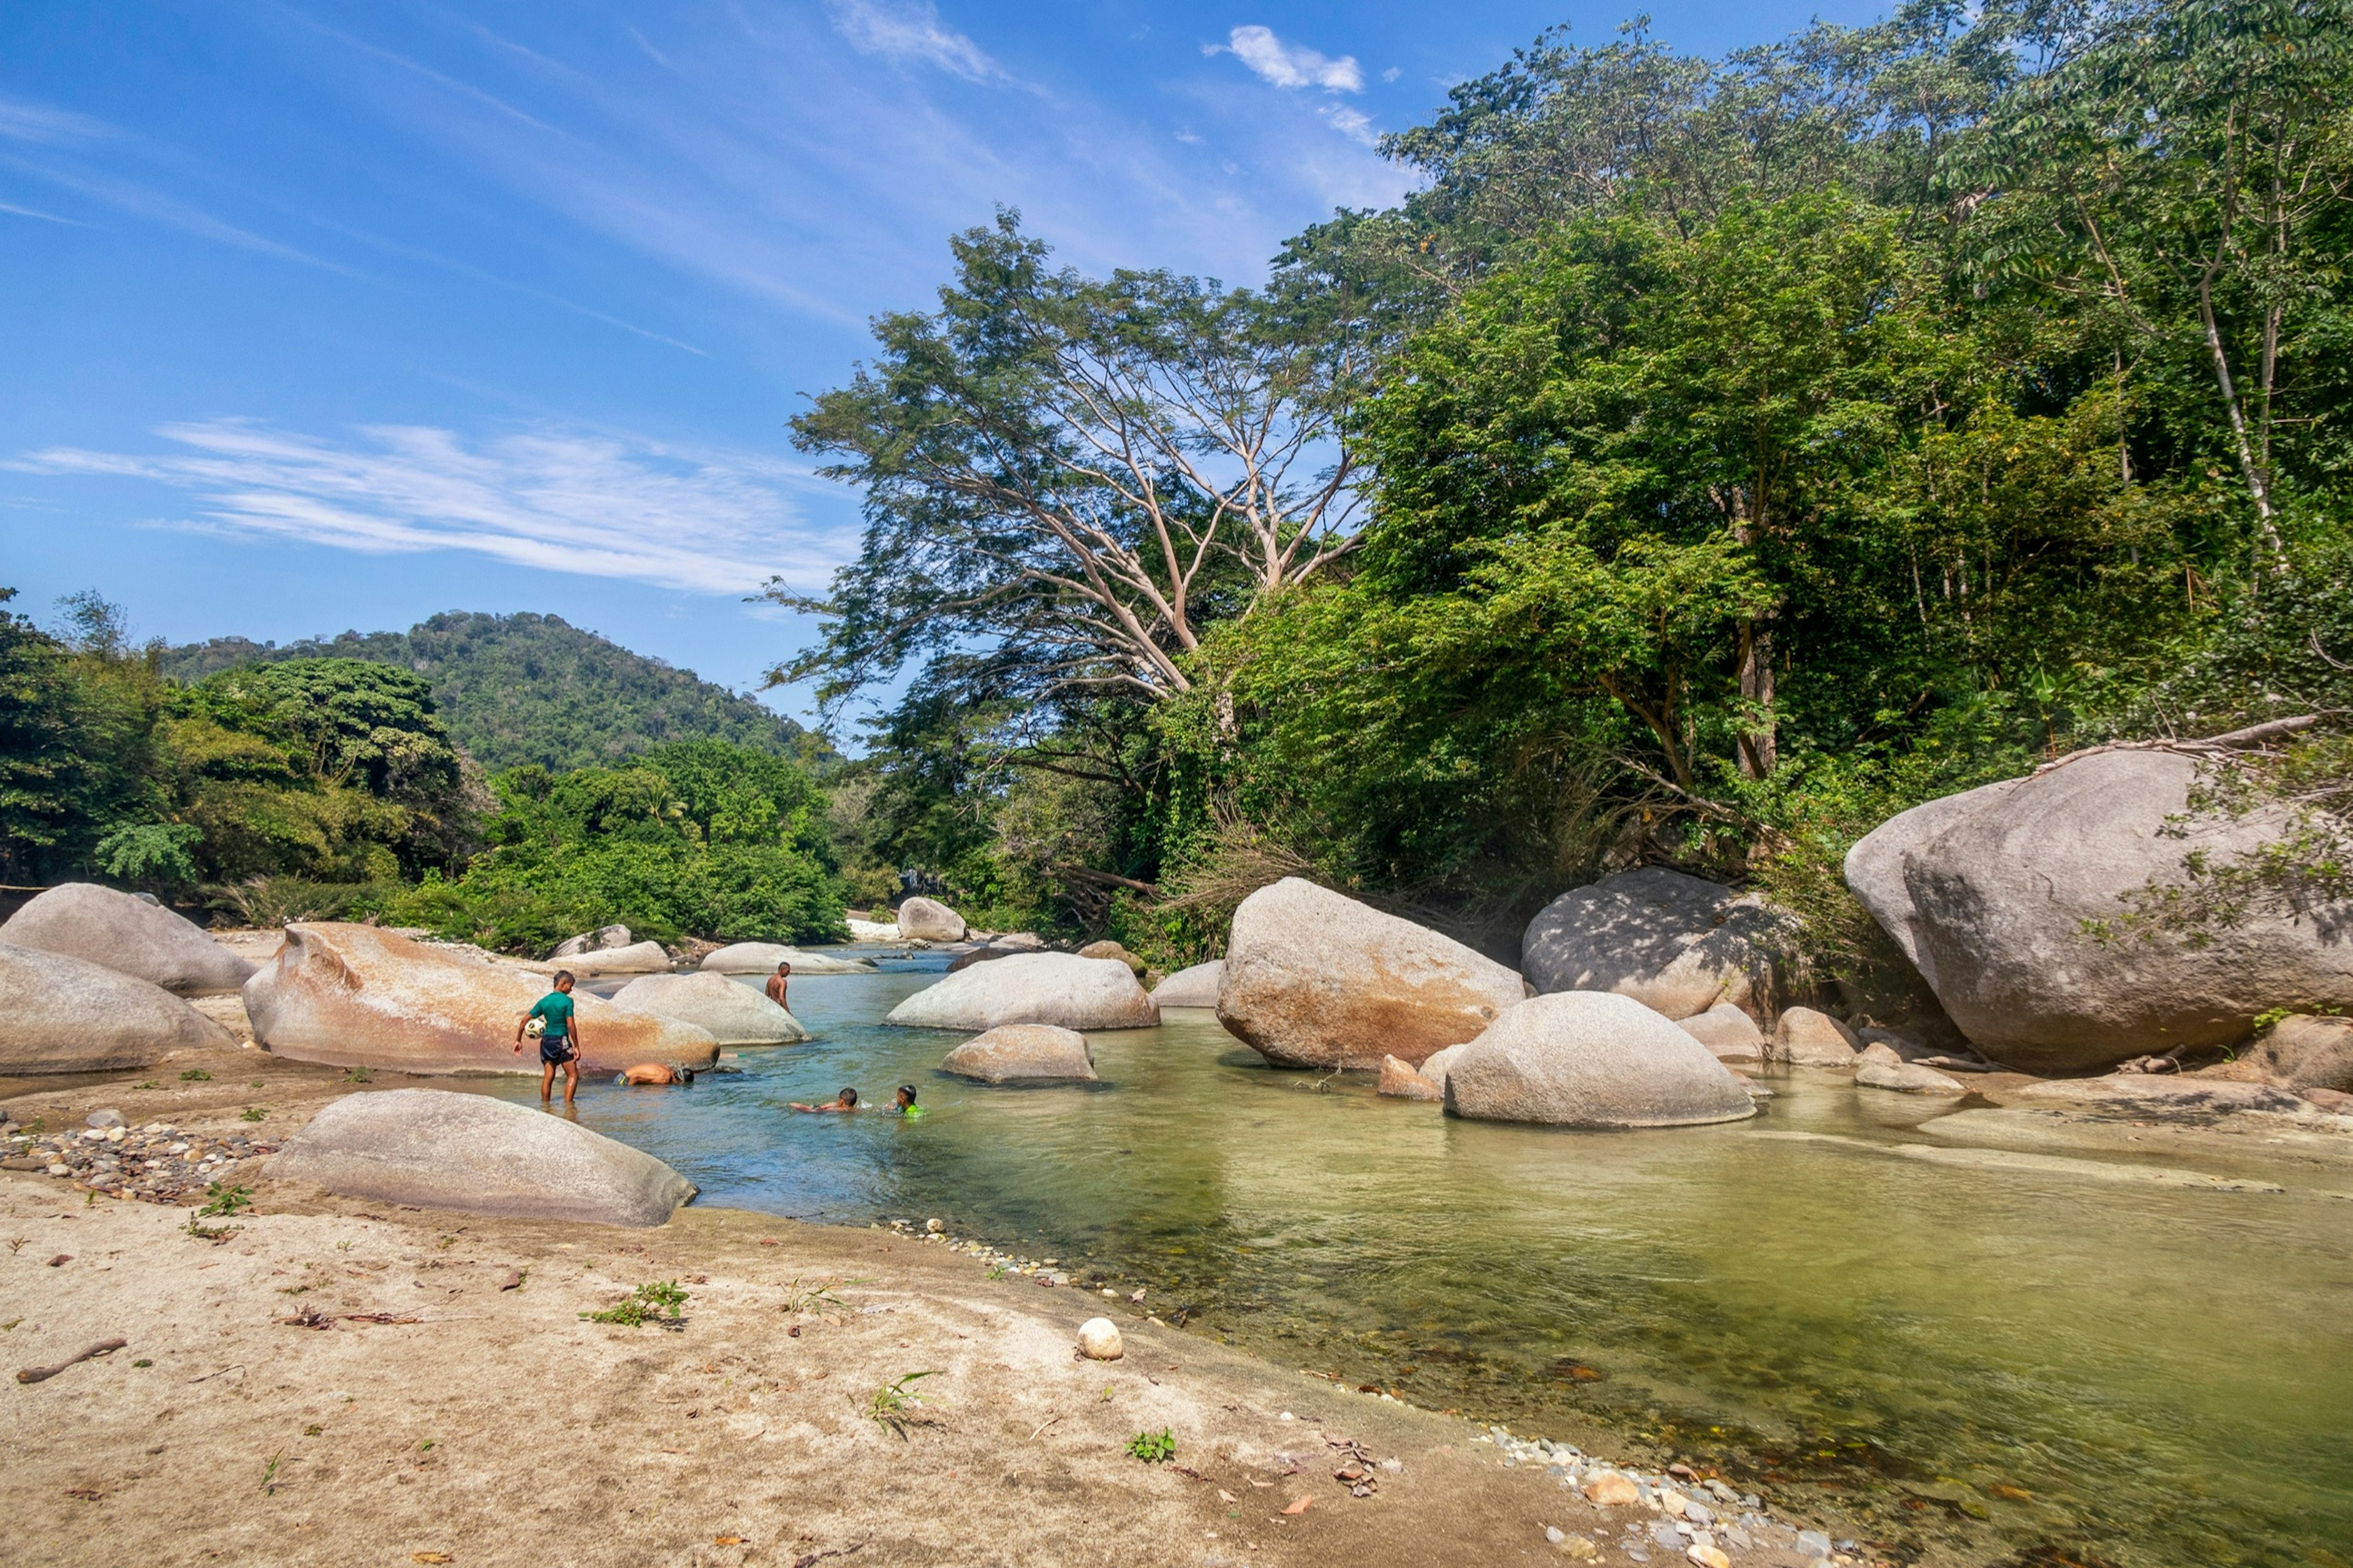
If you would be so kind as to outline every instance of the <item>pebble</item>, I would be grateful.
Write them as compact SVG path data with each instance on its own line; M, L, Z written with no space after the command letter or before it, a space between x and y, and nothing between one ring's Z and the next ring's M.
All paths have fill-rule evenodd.
M1826 1533L1812 1530L1803 1530L1799 1532L1796 1544L1799 1554L1817 1558L1827 1557L1831 1552L1831 1542Z
M1588 1481L1582 1491L1588 1500L1599 1506L1620 1506L1636 1502L1639 1499L1640 1490L1635 1482L1624 1475L1613 1472L1605 1472Z
M1687 1549L1686 1555L1693 1563L1699 1564L1704 1568L1730 1568L1730 1560L1725 1552L1712 1545L1695 1544Z
M1119 1359L1124 1353L1123 1339L1118 1327L1108 1319L1099 1317L1086 1321L1079 1329L1078 1337L1081 1352L1089 1359L1105 1361Z
M1556 1527L1546 1526L1544 1532L1547 1542L1556 1546L1562 1544L1566 1539L1566 1532Z
M100 1130L120 1128L125 1126L125 1120L121 1110L109 1108L91 1112L86 1119L86 1127Z

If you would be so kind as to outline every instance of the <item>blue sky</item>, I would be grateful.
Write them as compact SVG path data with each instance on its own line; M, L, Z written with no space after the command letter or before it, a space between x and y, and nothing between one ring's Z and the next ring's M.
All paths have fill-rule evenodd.
M0 579L37 618L63 594L93 587L127 606L138 636L276 638L405 626L442 608L548 611L740 689L809 635L797 618L741 601L770 574L815 590L856 543L857 497L813 476L782 424L862 355L872 312L925 305L945 271L945 237L1008 205L1078 267L1165 266L1252 283L1282 240L1337 205L1387 205L1406 188L1371 141L1428 118L1452 82L1491 68L1552 23L1601 42L1630 9L1502 0L1381 5L830 0L693 4L89 4L30 0L0 12ZM1860 23L1879 11L1763 3L1655 5L1653 33L1679 47L1714 53L1827 19Z

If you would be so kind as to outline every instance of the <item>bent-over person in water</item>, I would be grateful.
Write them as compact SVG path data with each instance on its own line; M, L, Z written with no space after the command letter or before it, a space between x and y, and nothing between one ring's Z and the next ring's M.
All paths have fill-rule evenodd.
M517 1024L514 1054L521 1055L526 1032L534 1019L540 1021L539 1041L543 1073L542 1097L543 1104L550 1100L555 1069L561 1065L565 1074L565 1098L568 1106L575 1101L579 1080L580 1034L572 994L575 979L569 971L558 971L554 977L554 990L537 1002Z
M790 1108L797 1112L814 1113L854 1112L860 1110L858 1092L854 1088L843 1088L835 1101L819 1104L791 1102Z
M623 1087L644 1086L692 1085L694 1075L691 1069L654 1063L644 1063L627 1068L616 1076L616 1085Z
M765 995L779 1007L790 1012L786 998L791 967L790 963L786 962L778 964L775 974L767 979L765 987Z

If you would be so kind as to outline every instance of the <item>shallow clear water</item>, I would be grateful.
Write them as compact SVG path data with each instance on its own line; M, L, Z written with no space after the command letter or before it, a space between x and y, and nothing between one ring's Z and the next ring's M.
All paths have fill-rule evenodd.
M796 977L791 997L815 1044L740 1053L744 1071L668 1091L584 1086L580 1121L668 1160L701 1184L703 1201L839 1224L941 1216L950 1228L1149 1291L1155 1309L1290 1363L1626 1458L1679 1456L1771 1491L1791 1510L1929 1560L2154 1564L2353 1563L2353 1173L2264 1170L2286 1193L2221 1192L1926 1163L1892 1153L1936 1107L1811 1074L1783 1080L1765 1116L1731 1127L1588 1135L1454 1121L1426 1105L1377 1099L1367 1080L1271 1071L1204 1014L1175 1014L1162 1029L1091 1036L1103 1087L1008 1089L957 1083L933 1070L958 1036L881 1026L888 1007L934 976L911 968L874 976ZM785 1107L852 1085L878 1103L902 1080L918 1085L925 1117L793 1115Z

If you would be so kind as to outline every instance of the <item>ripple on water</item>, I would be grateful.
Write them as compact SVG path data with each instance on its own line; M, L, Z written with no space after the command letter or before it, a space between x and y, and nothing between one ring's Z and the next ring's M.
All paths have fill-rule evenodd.
M1935 1108L1800 1074L1754 1122L1614 1136L1468 1123L1371 1094L1369 1081L1270 1071L1203 1014L1174 1014L1161 1029L1091 1036L1104 1089L987 1089L935 1074L956 1036L881 1026L895 1001L934 979L937 960L873 975L796 978L791 999L814 1044L740 1053L744 1070L676 1091L584 1087L580 1120L676 1164L714 1202L838 1224L923 1216L1092 1277L1147 1285L1153 1308L1336 1380L1607 1449L1686 1457L1905 1552L1941 1558L2159 1564L2353 1563L2353 1209L2274 1170L2253 1173L2286 1191L2183 1184L2046 1160L1952 1161L1918 1125ZM879 1103L902 1080L919 1086L924 1118L795 1116L786 1107L851 1086Z

